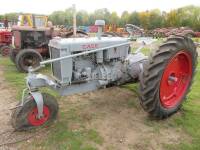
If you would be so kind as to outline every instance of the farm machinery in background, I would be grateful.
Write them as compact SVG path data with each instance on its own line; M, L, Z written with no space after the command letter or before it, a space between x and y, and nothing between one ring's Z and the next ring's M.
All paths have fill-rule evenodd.
M126 24L124 28L119 28L114 24L110 24L112 25L106 25L104 28L104 34L101 36L111 36L126 37L130 37L134 39L141 37L143 37L145 34L144 29L141 28L135 25L131 24Z
M12 34L10 30L9 31L8 27L5 27L3 22L0 22L0 55L5 56L9 56L10 49L12 49L11 45L12 43ZM8 26L8 21L6 21L7 23Z
M155 118L162 119L168 117L178 111L186 97L193 79L197 63L197 57L196 46L190 38L182 36L174 36L169 38L160 46L152 52L148 57L140 52L141 47L131 54L131 43L129 38L119 37L102 37L102 29L105 24L104 20L97 20L95 23L98 27L97 37L79 38L53 38L49 43L50 59L40 62L40 65L36 68L29 67L26 82L27 88L23 90L22 98L21 101L14 110L12 116L12 125L17 130L26 130L35 127L41 126L54 120L57 115L59 106L54 97L46 93L41 93L39 88L47 87L56 91L61 95L69 95L77 93L82 93L92 91L101 88L133 82L139 81L140 102L145 111ZM38 70L46 64L51 64L52 73L53 77L51 79L49 76L34 72Z
M12 42L12 35L11 31L7 30L3 30L5 29L1 30L0 31L0 54L3 56L9 56L9 54L12 48L11 46Z
M10 53L10 57L12 61L16 64L17 69L21 72L27 72L29 66L33 66L34 67L38 66L40 62L44 59L49 58L49 51L48 46L49 40L53 39L52 38L57 36L64 37L68 38L73 36L73 32L71 31L65 31L58 29L54 28L51 22L48 22L48 16L29 14L24 14L19 16L19 20L18 25L16 25L12 27L13 40L13 48ZM77 36L87 36L87 34L81 31L77 31Z
M168 37L172 35L175 35L186 36L190 38L195 37L196 34L195 33L192 29L185 27L178 28L174 28L170 27L172 28L157 28L151 31L148 31L148 35L155 38L163 38Z
M174 27L164 28L157 28L153 30L145 30L135 25L131 24L127 24L126 26L125 24L125 28L117 28L116 25L107 25L104 30L105 32L105 36L116 36L125 37L130 36L134 40L138 39L136 38L145 37L162 38L166 38L171 36L174 35L181 36L185 36L191 38L195 37L198 38L200 37L200 32L192 30L192 29L188 27L172 28ZM130 27L131 29L132 27L131 32L128 31Z

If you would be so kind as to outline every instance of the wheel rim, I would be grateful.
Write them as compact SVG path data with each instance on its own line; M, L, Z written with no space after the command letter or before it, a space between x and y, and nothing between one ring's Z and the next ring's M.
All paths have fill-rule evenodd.
M35 126L40 126L44 124L49 118L50 116L50 112L48 107L46 106L44 106L43 109L43 115L40 119L36 116L38 116L38 111L37 107L34 107L32 110L28 115L28 121L30 125Z
M21 58L21 63L20 61L22 68L28 69L28 67L32 66L34 68L38 66L39 64L40 59L37 57L38 56L34 54L30 55L32 54L28 54L26 55Z
M178 52L169 62L164 70L161 80L160 85L160 97L161 105L165 108L172 108L176 106L181 100L185 94L185 92L186 92L192 77L192 58L189 52L183 50L183 51Z
M8 56L10 51L10 48L8 47L4 47L6 48L2 48L2 56Z
M23 63L27 66L33 66L37 64L37 58L33 56L29 55L25 57L24 56Z

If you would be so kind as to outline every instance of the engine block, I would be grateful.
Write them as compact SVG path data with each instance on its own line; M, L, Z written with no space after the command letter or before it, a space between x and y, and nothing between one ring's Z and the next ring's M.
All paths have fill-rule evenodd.
M93 80L107 80L112 81L117 80L117 76L122 73L123 64L129 53L130 49L130 45L126 45L118 47L107 49L98 52L72 58L67 59L55 62L52 63L52 70L54 78L61 84L68 84L86 81ZM51 40L49 44L50 48L50 53L51 59L76 54L81 52L93 50L99 48L101 48L116 44L122 44L128 42L125 38L115 37L109 38L111 37L105 37L100 40L95 37L93 38L85 38L69 39L65 39L59 38Z

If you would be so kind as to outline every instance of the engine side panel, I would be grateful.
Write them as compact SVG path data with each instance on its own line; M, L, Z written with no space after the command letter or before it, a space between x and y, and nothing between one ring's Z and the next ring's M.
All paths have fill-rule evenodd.
M119 47L107 49L93 53L72 58L68 59L61 60L60 62L52 62L52 69L54 78L61 84L69 85L70 84L85 83L93 81L98 81L99 86L104 86L110 84L119 84L125 81L124 77L129 78L125 75L126 71L126 65L124 65L126 57L128 56L130 47L129 45L125 45ZM100 40L96 38L92 38L66 39L58 38L50 41L50 48L51 58L56 58L79 53L92 50L98 48L108 47L109 46L118 44L127 43L127 39L116 37L112 38L103 38Z

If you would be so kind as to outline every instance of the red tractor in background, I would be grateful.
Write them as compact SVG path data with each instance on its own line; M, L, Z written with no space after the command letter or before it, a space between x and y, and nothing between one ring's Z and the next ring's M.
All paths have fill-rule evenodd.
M46 16L42 16L29 14L24 14L19 16L19 20L18 25L16 25L12 27L13 41L13 48L10 53L10 57L12 61L16 64L17 69L22 72L26 72L29 66L37 66L39 63L43 58L44 57L48 57L48 42L51 38L50 31L51 29L47 27L47 18Z
M11 46L10 46L12 42L12 34L9 30L5 29L4 25L2 24L4 23L0 23L0 30L1 28L0 33L0 54L3 56L8 56L11 48Z
M44 59L49 58L49 51L48 46L49 40L53 39L52 38L57 36L62 37L70 37L74 36L72 31L68 32L63 32L62 30L56 29L53 26L51 22L48 22L48 17L43 15L25 14L19 16L19 20L18 25L12 27L13 41L13 47L14 47L10 52L10 59L15 63L18 70L18 71L23 72L28 72L28 68L31 66L34 68L38 66L40 62ZM87 36L87 34L81 31L77 31L77 36Z

